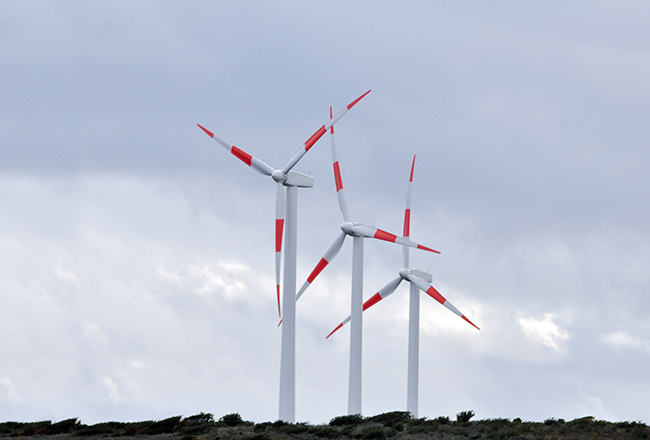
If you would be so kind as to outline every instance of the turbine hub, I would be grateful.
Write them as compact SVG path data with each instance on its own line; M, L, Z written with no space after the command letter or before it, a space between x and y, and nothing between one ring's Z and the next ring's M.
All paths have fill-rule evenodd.
M287 178L287 175L283 174L281 170L275 170L271 175L274 181L279 182L286 182Z
M353 229L354 223L350 222L343 222L340 227L342 231L348 235L353 236L358 236L358 234L354 233Z
M407 280L409 275L411 274L411 270L407 268L404 268L399 271L399 274L402 279Z

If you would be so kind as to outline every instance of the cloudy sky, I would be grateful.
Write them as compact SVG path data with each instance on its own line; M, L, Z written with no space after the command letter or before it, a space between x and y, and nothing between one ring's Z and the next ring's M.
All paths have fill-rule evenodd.
M343 2L153 2L2 1L0 7L0 407L3 420L58 420L77 416L84 422L156 419L205 411L220 415L233 412L258 422L277 419L281 330L277 329L273 262L274 184L237 161L196 127L197 122L277 168L335 111L371 88L372 92L337 124L337 143L351 217L400 233L410 162L417 153L411 237L443 254L412 253L412 265L432 272L436 288L483 330L479 332L427 297L422 300L420 363L420 416L434 417L474 409L478 418L568 419L589 415L608 420L645 420L650 402L650 225L650 123L650 6L645 2ZM322 423L347 411L348 328L326 341L324 337L349 313L350 243L297 304L297 420ZM406 408L407 286L365 314L363 412L367 415ZM295 168L314 176L315 188L299 192L298 279L299 286L340 231L328 140L323 138ZM365 243L365 298L396 276L402 264L401 249L381 241Z

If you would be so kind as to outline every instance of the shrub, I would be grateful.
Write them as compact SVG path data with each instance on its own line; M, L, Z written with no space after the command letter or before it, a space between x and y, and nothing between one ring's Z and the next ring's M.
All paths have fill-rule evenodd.
M297 423L293 424L291 423L287 423L282 426L279 429L281 432L289 434L296 435L302 434L307 432L311 429L307 423Z
M142 434L153 435L172 433L179 427L181 416L176 416L154 422L142 430Z
M444 424L450 423L450 418L447 416L440 416L433 420L436 422L441 425L446 425Z
M380 423L388 427L392 427L403 422L411 419L411 414L407 411L394 411L380 414L366 419L367 421L375 423Z
M364 427L355 437L363 440L372 440L376 439L378 440L382 440L386 438L386 431L383 427L377 426L372 426L368 427Z
M41 433L47 435L53 435L67 433L71 431L75 428L80 426L80 423L77 418L73 418L60 421L56 423L45 426Z
M475 414L473 410L469 410L471 411L462 411L456 415L456 421L459 422L469 422L471 418L475 416Z
M243 424L244 422L240 414L238 413L234 413L230 414L227 414L221 417L219 421L220 422L226 425L226 426L233 427Z
M339 430L328 426L321 427L315 427L309 432L320 438L327 438L331 439L333 438L337 438L340 434Z
M363 422L363 417L359 414L355 414L351 415L344 415L335 417L329 421L329 426L336 426L355 425L359 424Z
M253 427L254 432L261 432L266 431L268 427L272 426L272 423L270 422L262 422L264 423L255 424L254 429Z
M30 436L34 435L39 432L42 432L46 427L51 425L53 423L49 421L31 422L22 424L21 428L25 428L17 436Z
M213 423L214 421L214 417L212 413L205 413L201 412L201 413L187 417L187 418L183 419L183 421L188 423L191 424L200 424Z

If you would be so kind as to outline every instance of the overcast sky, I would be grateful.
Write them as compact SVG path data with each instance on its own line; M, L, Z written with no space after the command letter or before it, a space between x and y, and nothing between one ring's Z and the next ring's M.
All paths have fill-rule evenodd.
M482 329L477 331L427 296L421 299L420 416L435 417L474 409L477 418L570 419L590 415L601 419L650 421L650 299L650 150L650 5L645 1L353 2L161 2L1 1L0 8L0 413L4 421L80 418L82 422L159 419L175 415L240 413L245 420L277 420L281 329L277 328L273 263L274 185L233 157L196 127L197 122L278 169L328 117L330 104L335 112L369 89L373 91L336 124L339 157L351 218L400 234L411 158L416 153L411 238L443 253L411 252L411 265L432 272L437 289ZM348 328L325 341L325 337L349 312L351 245L347 242L342 251L297 305L297 420L322 423L347 411ZM363 412L366 416L406 408L407 286L364 314ZM314 175L315 187L299 193L298 286L341 230L328 139L324 137L294 169ZM366 242L364 298L368 297L396 276L402 264L401 248L382 242Z

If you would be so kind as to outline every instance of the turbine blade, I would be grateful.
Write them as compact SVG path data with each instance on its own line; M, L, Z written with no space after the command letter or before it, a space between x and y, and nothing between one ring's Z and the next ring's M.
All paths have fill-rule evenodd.
M415 160L416 156L414 154L409 180L407 194L405 213L404 217L403 234L404 239L410 237L410 228L411 206L411 202L414 170ZM404 267L407 268L410 266L409 257L409 247L405 246L403 248L404 263Z
M401 275L390 282L376 293L363 304L363 312L375 304L389 296L394 292L399 285L403 279Z
M405 212L404 220L403 237L410 237L410 222L412 190L413 182L414 168L416 156L414 154L408 185L407 196Z
M347 234L341 233L336 239L327 251L324 256L319 262L313 270L297 294L296 301L297 301L311 284L314 280L322 271L334 258L340 251L344 241Z
M277 299L279 316L281 319L280 281L282 248L283 231L285 218L285 206L286 206L284 185L279 181L277 184L276 199L275 230L275 263L276 279Z
M466 317L447 300L430 284L422 278L415 275L410 274L407 278L411 282L434 299L477 329L480 330L480 328L473 323Z
M297 151L281 171L285 176L316 142L325 134L327 130L358 102L370 92L369 90L347 106L347 107L339 112L324 125L315 132Z
M335 183L339 205L341 211L345 222L349 222L349 214L344 192L342 180L339 163L336 150L334 131L334 125L330 129L331 146L332 154L333 166ZM332 118L332 107L330 107L330 118Z
M376 293L363 304L363 312L378 302L392 294L400 284L403 278L400 276L390 282ZM349 315L345 320L330 333L326 338L327 339L334 333L341 328L350 321L351 317Z
M270 176L275 170L267 164L226 141L216 135L199 124L197 124L204 132L231 153L243 162L261 174Z
M394 234L388 232L365 224L355 224L350 228L355 233L368 238L373 238L395 243L439 254L440 252L414 242L404 237L399 237Z
M331 336L337 331L350 321L350 316L348 316L345 320L334 329L326 338L327 339Z

